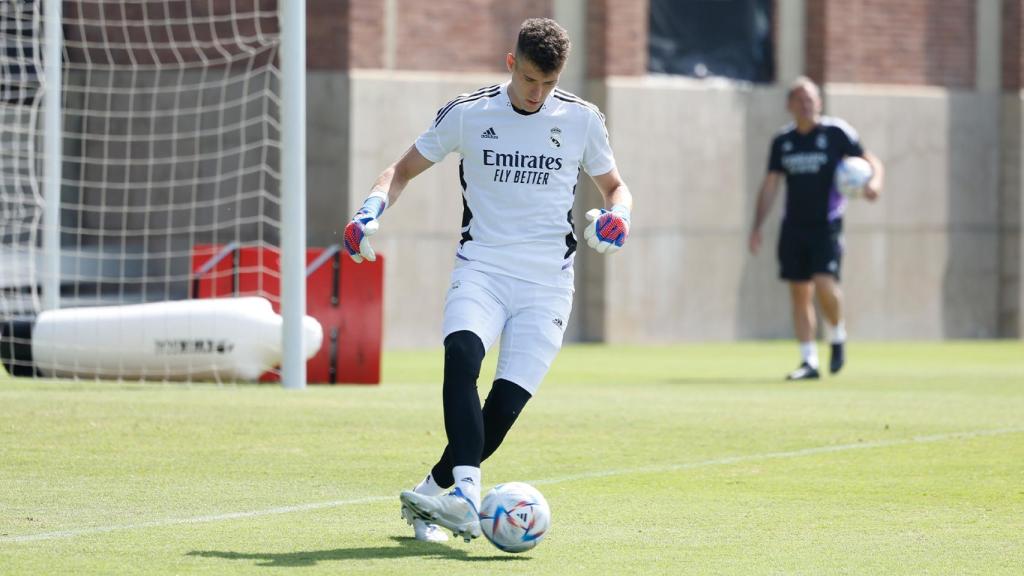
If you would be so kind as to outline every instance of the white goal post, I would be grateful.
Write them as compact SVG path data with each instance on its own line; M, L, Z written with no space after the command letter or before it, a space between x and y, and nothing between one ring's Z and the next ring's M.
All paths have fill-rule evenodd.
M282 321L282 383L289 388L304 388L306 377L303 319L305 315L305 2L282 0L5 0L0 3L0 323L37 316L47 310L176 301L190 298L197 249L222 246L268 248L280 253L280 265L259 275L273 280L253 293L279 305Z

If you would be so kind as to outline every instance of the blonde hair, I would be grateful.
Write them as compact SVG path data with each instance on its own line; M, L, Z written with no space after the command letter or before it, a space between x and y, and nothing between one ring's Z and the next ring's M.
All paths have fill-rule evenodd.
M820 89L818 86L809 76L798 76L791 84L787 92L787 100L791 98L796 91L802 88L805 88L812 91L820 96Z

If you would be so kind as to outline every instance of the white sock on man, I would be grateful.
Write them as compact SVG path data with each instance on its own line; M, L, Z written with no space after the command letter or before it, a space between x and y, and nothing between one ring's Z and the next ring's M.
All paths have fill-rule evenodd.
M816 342L812 341L807 342L800 342L800 350L802 362L806 363L813 368L817 369L819 365Z
M479 467L467 466L456 466L452 468L455 481L455 487L459 489L465 497L471 500L478 511L480 506L481 478L481 470Z
M845 321L841 320L836 326L829 326L831 337L831 343L836 344L844 343L846 341L847 335L845 327Z
M428 473L428 475L414 488L414 492L430 496L438 496L446 492L446 490L438 485L433 479L432 474Z

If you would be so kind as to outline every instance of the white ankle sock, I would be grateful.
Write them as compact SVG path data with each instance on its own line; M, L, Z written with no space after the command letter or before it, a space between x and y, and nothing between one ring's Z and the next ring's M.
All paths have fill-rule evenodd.
M802 362L806 363L813 368L817 369L819 365L816 342L812 341L807 342L800 342L800 350Z
M831 343L836 344L840 343L844 343L847 337L844 321L840 321L837 325L833 326L829 326L831 335Z
M428 473L428 475L414 488L414 492L430 496L438 496L444 493L445 489L439 486L433 479L432 474Z
M467 466L456 466L452 468L455 481L455 487L459 489L468 498L473 502L475 507L479 510L480 500L481 469L479 467Z

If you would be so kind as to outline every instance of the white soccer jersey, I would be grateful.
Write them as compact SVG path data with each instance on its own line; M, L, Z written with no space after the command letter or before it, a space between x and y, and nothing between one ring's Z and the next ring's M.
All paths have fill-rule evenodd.
M602 114L594 105L558 88L554 89L538 112L527 115L516 111L508 98L508 82L457 97L439 110L433 123L415 142L416 149L431 162L440 162L450 152L461 154L460 171L464 208L461 240L457 253L457 266L468 266L483 272L493 272L545 285L572 286L572 265L576 244L571 215L579 169L596 176L606 174L615 167Z

